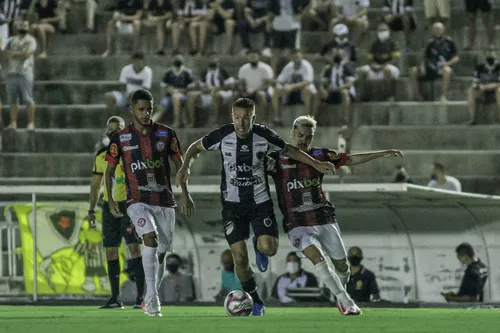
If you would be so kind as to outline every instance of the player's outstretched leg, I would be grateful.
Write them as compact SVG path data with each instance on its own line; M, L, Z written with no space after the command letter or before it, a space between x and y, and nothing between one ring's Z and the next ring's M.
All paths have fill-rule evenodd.
M142 238L144 243L142 260L146 285L146 294L144 298L144 306L143 308L144 312L150 316L162 316L161 311L161 307L156 284L158 269L157 240L156 232L152 232L143 235Z

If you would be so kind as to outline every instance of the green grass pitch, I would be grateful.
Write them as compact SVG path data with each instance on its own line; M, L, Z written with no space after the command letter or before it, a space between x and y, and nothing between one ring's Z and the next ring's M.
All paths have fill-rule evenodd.
M268 308L265 317L228 317L222 307L162 307L163 317L149 317L138 310L128 308L124 310L99 310L94 307L72 306L59 307L29 306L0 306L0 333L29 333L33 332L60 333L168 333L182 332L197 333L256 333L260 332L313 333L327 332L332 333L457 333L465 332L490 333L500 333L500 310L438 309L365 309L362 316L342 317L335 308Z

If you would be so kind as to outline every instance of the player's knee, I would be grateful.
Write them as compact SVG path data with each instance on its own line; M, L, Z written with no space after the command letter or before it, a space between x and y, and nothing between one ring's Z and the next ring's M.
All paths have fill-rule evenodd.
M158 247L157 236L155 232L151 232L151 233L144 234L142 237L144 245L150 247Z
M139 244L131 244L129 245L128 246L131 258L136 258L141 256L141 252Z
M115 260L119 259L118 258L118 248L116 247L108 247L110 248L106 248L106 256L108 261Z
M275 241L271 241L265 240L267 241L263 241L259 242L258 247L259 252L261 252L262 253L268 257L270 257L274 256L277 252L277 245Z

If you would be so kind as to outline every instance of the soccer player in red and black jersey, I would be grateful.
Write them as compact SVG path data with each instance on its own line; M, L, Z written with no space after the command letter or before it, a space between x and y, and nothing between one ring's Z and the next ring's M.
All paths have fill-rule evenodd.
M269 155L275 160L275 171L270 173L274 179L279 202L279 206L284 218L283 225L293 246L304 254L315 266L317 274L336 297L338 310L344 315L360 315L361 311L347 293L344 287L349 278L349 268L346 258L346 252L335 217L335 207L326 199L322 189L323 175L307 165L289 158L275 151ZM300 116L293 123L291 144L318 160L332 163L338 168L343 165L352 165L361 164L382 157L404 156L401 152L396 150L390 150L356 154L338 154L334 151L326 148L315 148L311 146L316 128L316 121L311 116Z
M145 313L151 316L161 316L161 310L157 287L159 283L157 277L159 264L164 265L163 260L166 252L172 250L172 245L175 220L175 210L176 204L171 187L169 158L179 170L183 162L182 152L176 133L170 127L155 123L151 120L154 102L150 91L140 89L133 93L129 108L133 119L132 124L115 134L111 139L106 158L108 165L106 170L105 179L111 213L117 217L123 215L113 197L112 192L115 169L122 158L127 190L127 213L134 225L137 234L142 238L144 246L142 260L145 275L146 289L143 308ZM182 191L181 200L182 210L190 216L194 208L194 204L187 189L186 181L180 184Z

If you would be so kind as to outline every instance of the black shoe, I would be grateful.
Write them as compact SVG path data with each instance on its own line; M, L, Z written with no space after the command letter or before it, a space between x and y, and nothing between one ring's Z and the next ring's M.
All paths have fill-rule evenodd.
M111 297L105 305L100 307L100 309L124 309L123 303L122 302L119 298L113 297Z
M142 309L143 297L137 297L136 299L135 306L134 304L133 309Z

